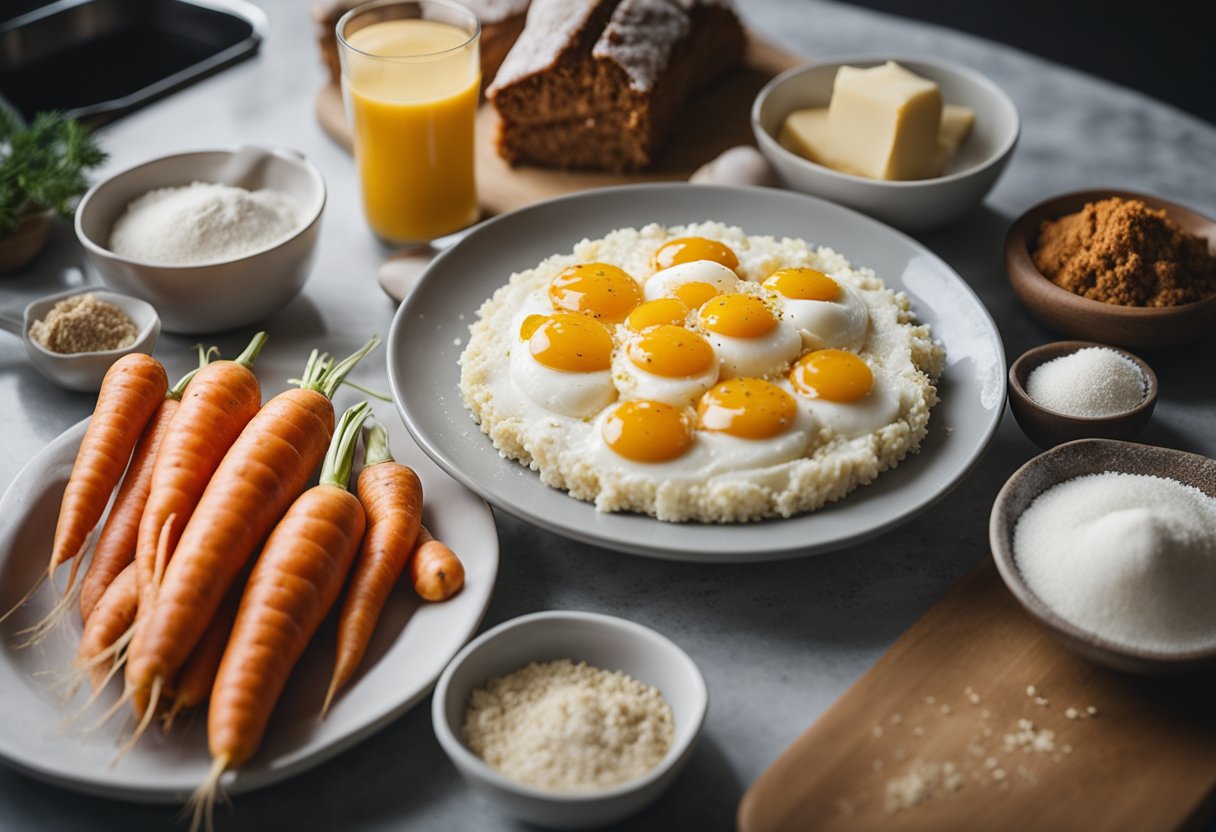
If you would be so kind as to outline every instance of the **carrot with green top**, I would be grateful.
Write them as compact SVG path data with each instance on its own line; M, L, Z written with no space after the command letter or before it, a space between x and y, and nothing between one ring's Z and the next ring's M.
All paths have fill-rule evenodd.
M132 353L116 360L104 377L95 408L83 438L63 495L47 571L15 606L1 617L0 622L31 598L43 581L52 577L59 566L71 559L73 565L64 597L56 606L69 607L75 600L71 594L81 554L85 548L126 468L136 444L168 389L168 378L160 362L143 353ZM41 625L28 631L34 633L27 644L36 643L51 630L44 622L60 620L62 613L53 609Z
M258 750L274 708L296 663L337 599L364 532L366 520L360 501L347 490L359 428L371 409L365 401L347 410L342 416L325 457L319 483L296 499L272 532L252 572L240 602L237 617L212 690L208 716L208 738L213 767L191 800L193 815L192 832L203 822L212 829L212 810L223 772L243 766Z
M380 340L374 336L365 346L336 365L314 351L296 388L275 396L253 418L229 450L207 486L168 563L147 619L138 625L129 651L124 698L148 696L148 702L132 740L137 739L155 710L162 687L174 679L207 628L223 598L259 544L301 492L326 453L333 431L333 408L330 398L344 377Z
M141 602L140 620L151 612L157 551L163 540L167 557L171 557L181 533L212 476L226 453L261 406L261 388L253 370L254 362L267 340L266 332L258 332L235 361L215 361L200 370L187 388L175 417L168 427L151 473L150 492L139 524L136 549L137 577Z
M393 460L385 428L377 425L364 431L365 465L357 480L357 492L368 519L368 530L352 572L349 586L339 615L335 667L321 713L323 718L336 694L346 686L354 675L368 647L376 624L392 589L403 572L415 545L421 523L423 496L421 483L413 470Z
M82 622L87 623L92 611L110 584L134 559L140 521L151 489L152 473L159 449L170 423L178 409L183 392L199 368L184 376L169 390L146 427L136 446L112 507L100 534L80 589L80 610ZM199 346L200 369L208 363L210 352Z

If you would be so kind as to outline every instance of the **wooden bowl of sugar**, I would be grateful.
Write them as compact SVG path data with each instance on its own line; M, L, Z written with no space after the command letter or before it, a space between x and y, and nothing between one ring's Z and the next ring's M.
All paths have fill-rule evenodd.
M1216 606L1211 603L1216 566L1216 460L1176 450L1106 439L1084 439L1060 445L1032 459L1012 475L996 497L989 523L990 545L1001 577L1023 608L1067 648L1100 665L1135 674L1160 674L1190 671L1216 664ZM1054 519L1040 511L1039 497L1057 500Z
M1085 438L1132 439L1147 425L1158 398L1158 379L1150 366L1136 355L1121 349L1087 341L1059 341L1038 346L1022 354L1010 367L1008 388L1010 407L1020 427L1034 443L1045 449L1067 442Z
M1115 197L1127 200L1139 200L1152 209L1164 210L1168 218L1185 232L1206 239L1211 251L1216 251L1216 222L1193 209L1152 195L1116 190L1090 190L1060 195L1035 205L1015 220L1006 235L1004 253L1007 276L1016 296L1039 321L1052 329L1071 337L1136 348L1151 348L1176 346L1211 337L1216 330L1216 295L1176 306L1125 306L1087 298L1055 284L1037 268L1033 259L1043 223L1081 211L1087 204Z

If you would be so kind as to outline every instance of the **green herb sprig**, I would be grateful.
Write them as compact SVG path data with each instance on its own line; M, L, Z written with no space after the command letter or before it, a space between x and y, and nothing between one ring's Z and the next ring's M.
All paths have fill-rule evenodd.
M77 122L58 113L39 113L28 127L23 125L18 115L5 107L0 107L0 233L13 232L27 214L49 209L69 217L74 209L76 199L90 186L84 172L103 163L107 157L88 130Z

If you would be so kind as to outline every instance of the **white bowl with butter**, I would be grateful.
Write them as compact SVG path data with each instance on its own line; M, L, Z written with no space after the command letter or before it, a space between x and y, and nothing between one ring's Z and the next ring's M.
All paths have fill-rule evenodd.
M859 57L797 67L777 76L761 90L752 108L752 123L758 146L785 187L842 204L904 229L919 230L945 225L980 203L1002 173L1016 144L1020 128L1018 113L1010 98L986 77L961 65L921 59ZM947 110L946 123L952 120L954 106L968 108L974 113L974 123L942 167L941 175L917 179L880 179L842 171L807 159L783 145L779 138L788 115L797 111L829 106L840 67L871 68L881 66L889 61L936 84ZM884 121L909 119L909 109L874 113L875 127L881 129ZM853 124L865 124L866 113L854 111ZM834 140L847 148L849 136L839 136ZM855 144L862 145L872 136L859 136Z

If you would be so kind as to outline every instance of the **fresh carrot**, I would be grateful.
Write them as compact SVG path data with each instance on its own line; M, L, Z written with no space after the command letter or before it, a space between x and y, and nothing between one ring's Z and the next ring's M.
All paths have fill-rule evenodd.
M106 658L114 659L123 646L122 640L135 618L138 600L134 566L129 563L108 586L96 604L84 628L75 661L77 669L88 674L93 690L98 691L108 679L115 662Z
M291 672L318 628L336 601L365 529L365 514L358 498L346 490L360 427L371 408L364 401L343 413L325 457L319 483L296 499L271 534L251 574L212 691L208 717L208 737L212 763L211 772L192 798L194 831L204 819L209 830L212 824L211 812L223 773L246 763L258 749L273 711Z
M153 574L163 529L168 526L165 542L167 556L171 556L183 529L222 458L261 405L261 389L251 367L268 338L265 332L258 332L236 361L215 361L201 369L191 382L161 444L151 475L150 492L139 525L136 549L137 577L141 600L141 619L150 614L154 589Z
M182 377L166 394L135 447L131 460L95 547L80 590L80 611L82 620L86 625L92 611L106 589L134 558L139 525L150 490L153 468L161 442L178 407L185 388L196 373L197 369ZM208 363L210 352L199 346L200 368Z
M179 712L197 707L207 700L214 683L220 662L231 634L243 587L239 581L228 593L198 644L190 655L176 679L171 705L165 716L163 729L168 732Z
M393 460L384 428L378 425L364 431L365 465L357 480L357 493L368 518L368 530L351 574L350 583L339 615L336 658L332 679L321 712L323 718L337 692L344 688L354 675L368 647L376 624L392 589L399 579L414 548L421 521L423 495L421 483L413 470Z
M445 544L435 539L425 527L420 527L417 545L410 560L409 568L410 578L416 592L424 599L430 601L443 601L457 593L463 587L465 575L463 565L453 550Z
M150 700L133 739L147 726L162 687L174 678L201 638L223 598L258 545L305 486L324 456L333 431L333 407L329 399L344 377L380 340L374 337L365 346L336 365L313 351L298 387L275 396L258 412L228 451L200 499L168 565L145 623L139 624L129 652L124 699L147 694Z
M73 565L64 597L56 606L68 607L74 600L71 594L81 553L101 517L145 427L163 398L168 386L167 376L161 363L145 354L135 353L118 358L106 373L91 420L83 438L62 499L47 571L21 600L0 619L6 618L32 596L44 580L51 578L60 565L71 559ZM63 617L57 608L38 626L30 630L33 634L26 644L34 644L49 633L54 623Z

